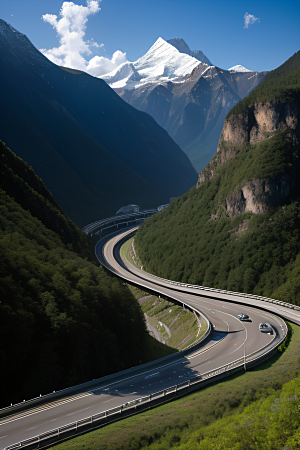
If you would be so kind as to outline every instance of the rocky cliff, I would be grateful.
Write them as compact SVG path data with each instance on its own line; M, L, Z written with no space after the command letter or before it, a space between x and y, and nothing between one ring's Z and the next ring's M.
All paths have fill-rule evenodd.
M280 169L278 174L274 173L272 178L256 178L244 179L226 198L226 211L230 218L245 212L252 212L257 214L266 212L271 207L275 207L285 203L295 186L297 160L300 152L299 145L300 140L299 107L299 100L297 96L288 102L278 103L270 101L255 103L237 114L231 114L226 118L219 142L217 153L210 163L199 175L197 187L213 177L218 173L218 168L239 156L247 149L248 156L260 145L264 145L266 141L273 142L272 139L278 137L278 133L284 133L288 149L286 149L286 157L290 156L293 160L286 165L285 170ZM214 220L218 216L214 214Z

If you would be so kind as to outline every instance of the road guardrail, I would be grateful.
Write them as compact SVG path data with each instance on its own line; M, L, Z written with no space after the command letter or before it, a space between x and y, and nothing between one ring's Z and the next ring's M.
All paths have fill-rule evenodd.
M83 227L82 230L87 235L99 234L99 232L94 232L99 228L106 229L115 226L138 220L147 218L159 211L156 209L152 209L150 210L143 211L136 213L131 213L122 215L118 215L96 221ZM121 223L118 222L121 221Z

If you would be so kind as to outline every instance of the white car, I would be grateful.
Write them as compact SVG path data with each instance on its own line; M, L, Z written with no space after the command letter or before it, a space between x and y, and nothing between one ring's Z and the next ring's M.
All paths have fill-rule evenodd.
M273 330L270 324L268 323L260 323L259 325L259 329L261 332L268 333L272 334L273 332Z
M251 319L250 318L249 315L245 314L241 314L237 316L239 320L243 321L247 321Z

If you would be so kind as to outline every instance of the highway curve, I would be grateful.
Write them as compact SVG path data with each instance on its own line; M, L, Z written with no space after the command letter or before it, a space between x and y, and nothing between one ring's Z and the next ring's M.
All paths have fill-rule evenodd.
M135 373L122 374L110 381L97 380L97 384L79 394L44 404L37 407L0 420L0 442L1 448L32 437L126 403L130 401L192 379L207 372L232 363L242 357L248 364L250 360L275 349L286 334L286 325L280 317L265 309L258 309L255 303L246 306L239 303L229 295L222 296L196 293L192 288L175 288L130 265L126 266L119 255L120 241L130 230L116 233L99 241L96 247L96 254L100 262L118 276L142 287L167 296L192 307L204 315L211 322L213 331L208 341L200 348L192 349L186 354L178 353L171 359L155 361L151 366L137 368ZM260 322L270 322L274 331L272 335L261 333L258 328ZM285 314L300 323L300 312L289 310ZM246 313L252 319L248 322L240 322L236 316L241 313ZM267 307L280 314L274 305L258 305L262 308Z

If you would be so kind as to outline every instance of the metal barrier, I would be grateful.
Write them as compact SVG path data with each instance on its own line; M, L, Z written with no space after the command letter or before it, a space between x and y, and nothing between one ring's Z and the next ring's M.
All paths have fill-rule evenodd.
M145 219L158 212L158 209L152 209L150 210L142 211L138 213L133 213L122 215L114 216L91 223L82 228L83 232L88 235L93 233L98 234L100 233L94 231L103 226L112 224L103 229L109 228L116 225L124 223L132 222L136 220ZM115 222L123 221L124 222L118 223Z

